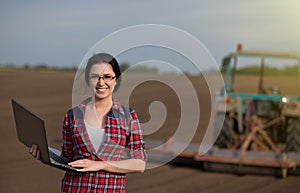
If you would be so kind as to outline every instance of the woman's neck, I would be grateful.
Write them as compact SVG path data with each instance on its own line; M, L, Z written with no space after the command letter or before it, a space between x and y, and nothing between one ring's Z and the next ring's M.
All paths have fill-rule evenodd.
M104 128L104 120L105 116L110 110L112 106L113 102L112 103L112 98L110 98L106 99L97 100L93 99L87 106L85 112L85 118L84 118L87 123L95 128Z
M112 103L112 98L106 98L104 99L95 99L94 104L95 108L99 110L102 109L110 109L112 107L113 101Z

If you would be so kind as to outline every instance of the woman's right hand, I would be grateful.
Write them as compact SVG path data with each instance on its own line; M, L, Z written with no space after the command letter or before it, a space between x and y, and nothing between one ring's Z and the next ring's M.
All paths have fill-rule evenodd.
M40 160L40 153L39 149L37 145L33 144L32 147L29 147L29 153L35 158L39 160Z

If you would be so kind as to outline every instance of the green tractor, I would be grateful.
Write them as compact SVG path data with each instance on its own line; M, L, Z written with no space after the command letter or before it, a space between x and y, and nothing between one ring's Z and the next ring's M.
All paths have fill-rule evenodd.
M228 54L223 60L222 68L225 84L221 94L216 101L217 114L221 119L216 118L216 124L223 124L218 126L222 128L215 143L215 147L208 153L207 157L199 157L199 160L208 161L206 166L209 168L213 162L235 164L249 166L260 166L283 169L281 175L286 176L288 171L294 172L295 168L299 167L300 153L300 78L300 53L282 52L254 51L244 51L240 44L236 52Z

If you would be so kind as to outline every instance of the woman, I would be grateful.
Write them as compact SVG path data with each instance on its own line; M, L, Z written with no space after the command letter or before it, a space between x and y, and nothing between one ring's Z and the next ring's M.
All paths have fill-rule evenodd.
M133 172L143 172L145 169L145 164L147 157L144 147L144 143L138 118L136 112L130 108L121 105L113 96L113 92L121 75L121 72L118 63L115 58L108 54L101 53L93 56L88 60L85 70L85 81L93 93L93 97L87 99L77 106L66 113L63 125L63 135L62 156L70 160L69 165L73 167L78 168L77 171L67 171L62 181L62 192L125 192L126 178L125 174ZM34 146L29 150L33 156L38 157L39 153L37 148Z

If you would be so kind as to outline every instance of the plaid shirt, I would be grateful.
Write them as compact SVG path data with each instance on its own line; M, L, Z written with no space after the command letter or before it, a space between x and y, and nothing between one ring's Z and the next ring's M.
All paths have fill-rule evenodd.
M114 98L112 107L106 116L105 121L105 136L104 141L101 145L98 150L95 150L88 136L84 122L84 114L86 105L92 99L89 98L76 107L68 111L66 114L63 125L63 138L62 155L72 161L80 159L88 159L98 161L115 161L128 159L132 158L137 159L147 160L147 155L144 149L144 143L138 118L135 111L127 107L120 105ZM62 192L76 192L80 193L91 192L105 192L109 193L116 192L125 192L126 178L125 174L113 173L105 171L91 172L85 172L67 171L62 181Z

